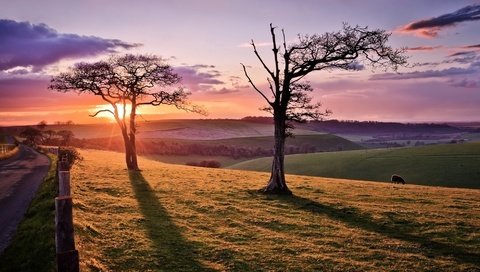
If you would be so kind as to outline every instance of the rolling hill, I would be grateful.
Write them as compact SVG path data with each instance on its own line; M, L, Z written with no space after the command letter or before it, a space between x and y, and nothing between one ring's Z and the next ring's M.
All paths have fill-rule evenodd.
M339 152L334 152L290 155L286 156L286 172L292 174L377 181L389 181L391 175L395 173L400 175L406 179L407 183L429 185L452 187L480 188L480 143L433 145L411 148L381 149L375 149ZM261 158L242 162L231 166L228 168L258 171L270 171L271 158Z
M273 124L254 123L240 120L228 119L179 119L157 120L147 121L139 119L137 123L137 138L164 138L187 139L206 140L246 137L273 136ZM52 124L47 126L46 129L58 131L61 130L69 130L73 132L76 138L83 139L114 137L122 136L116 123L106 123L104 124L83 124L61 125ZM296 129L296 135L309 135L322 134L319 132L301 129ZM13 127L3 128L8 132L13 134L21 132L26 126Z
M396 186L390 184L288 175L289 185L295 195L291 197L269 196L257 193L258 189L266 183L269 174L247 171L199 168L166 164L140 158L141 172L127 172L121 154L104 151L81 150L84 159L72 169L72 193L74 201L74 224L82 271L434 271L475 271L480 269L480 190L437 188L413 185Z
M262 157L271 155L273 151L274 140L272 136L262 136L260 137L243 137L226 139L206 140L202 140L161 138L151 139L141 138L137 140L137 150L140 155L145 155L163 162L182 164L193 161L212 160L218 161L224 166L233 164L256 157ZM298 135L293 138L288 138L286 142L286 152L291 154L302 153L309 153L321 151L354 150L361 149L361 146L338 136L329 134L318 134L316 135ZM78 141L74 141L74 145L78 147L85 148L118 151L123 151L123 140L118 137L114 138L92 139Z

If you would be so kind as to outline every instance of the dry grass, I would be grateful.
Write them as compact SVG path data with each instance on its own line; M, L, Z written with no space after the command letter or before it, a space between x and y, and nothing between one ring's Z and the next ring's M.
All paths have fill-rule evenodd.
M80 251L81 265L84 271L326 271L455 271L480 270L480 190L436 188L411 185L397 186L389 184L298 176L288 176L288 181L295 197L267 196L255 193L268 179L267 173L246 172L233 170L199 168L165 164L144 159L139 161L143 171L138 174L128 172L125 168L122 154L97 151L82 151L83 161L73 168L73 192L77 247Z

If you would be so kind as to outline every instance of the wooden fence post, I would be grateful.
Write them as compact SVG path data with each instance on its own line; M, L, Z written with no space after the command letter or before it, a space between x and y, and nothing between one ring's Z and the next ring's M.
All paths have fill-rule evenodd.
M59 159L58 166L59 164L58 168L59 166L59 171L69 171L68 160L66 157L62 157L60 161Z
M70 190L71 192L70 185L70 172L68 171L58 171L59 181L58 180L59 191L58 196L70 196Z
M57 257L57 268L59 272L68 271L79 271L79 262L78 251L75 249L74 236L72 202L71 196L60 196L55 198L55 224L56 230L55 237Z
M56 175L58 182L58 197L55 198L55 229L56 227L55 235L56 249L57 271L60 272L79 272L79 256L78 252L75 248L73 220L73 204L71 195L70 174L67 157L63 157L58 161Z

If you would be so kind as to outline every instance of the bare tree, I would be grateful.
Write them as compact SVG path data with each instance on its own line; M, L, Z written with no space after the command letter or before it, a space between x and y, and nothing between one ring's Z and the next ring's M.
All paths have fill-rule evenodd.
M35 146L42 143L43 139L42 131L34 127L28 126L30 127L26 127L19 135L26 138L25 143L29 145Z
M43 134L44 136L46 141L48 142L52 139L55 134L56 136L56 131L52 130L45 130L44 132L43 130Z
M290 121L302 122L311 119L317 120L330 112L320 110L320 103L312 104L312 98L307 94L313 90L309 83L301 81L305 76L315 71L348 70L356 70L360 62L376 67L397 69L399 65L403 65L407 63L404 49L394 49L386 44L390 35L383 30L370 30L366 27L343 25L343 30L336 32L331 32L320 35L298 35L298 41L287 47L284 31L282 29L283 45L277 45L275 29L270 23L270 29L272 40L273 62L273 68L269 67L259 53L253 39L251 43L253 51L268 75L269 91L261 90L252 80L247 71L246 67L242 64L245 75L254 90L259 93L268 104L263 110L273 113L274 123L274 155L269 183L261 190L266 193L281 194L292 194L286 183L284 169L285 140L289 133L289 129L292 128Z
M67 92L74 91L81 94L86 93L96 95L109 104L110 108L101 109L91 116L94 117L101 113L107 113L112 114L120 128L124 143L127 169L132 170L139 170L137 159L136 140L136 119L138 107L146 105L156 106L165 105L172 105L180 109L193 112L204 113L202 109L187 102L188 93L181 88L175 87L181 78L159 56L126 54L122 56L114 56L105 61L101 61L93 63L78 63L68 71L52 78L49 88L60 92Z
M62 146L69 146L74 137L74 133L72 131L68 130L61 130L56 133L56 134L61 137L62 140L61 143Z
M40 121L37 125L37 128L43 131L47 126L47 122L44 120Z

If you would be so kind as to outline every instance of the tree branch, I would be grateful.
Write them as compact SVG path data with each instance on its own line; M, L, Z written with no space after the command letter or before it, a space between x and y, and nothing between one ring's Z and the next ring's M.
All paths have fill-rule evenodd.
M273 88L272 83L270 79L270 78L267 77L267 80L269 84L269 88L271 91L274 97L276 96L275 92Z
M279 48L277 48L276 42L275 29L272 25L272 23L271 22L270 27L272 39L273 48L272 49L274 55L275 69L275 73L273 76L273 80L276 82L274 83L279 83L280 72L279 67L278 56Z
M254 41L252 39L251 44L253 46L254 52L257 57L263 66L266 71L272 76L273 79L274 77L274 73L270 70L261 57L258 52L255 45Z
M252 87L266 100L269 105L272 105L272 102L266 97L264 93L259 90L253 82L247 72L246 69L245 65L241 63L241 64L243 68L244 73Z
M108 112L112 114L114 116L115 116L114 112L110 111L112 110L107 109L103 109L98 111L94 114L92 115L88 115L91 117L95 117L99 114L103 112Z

